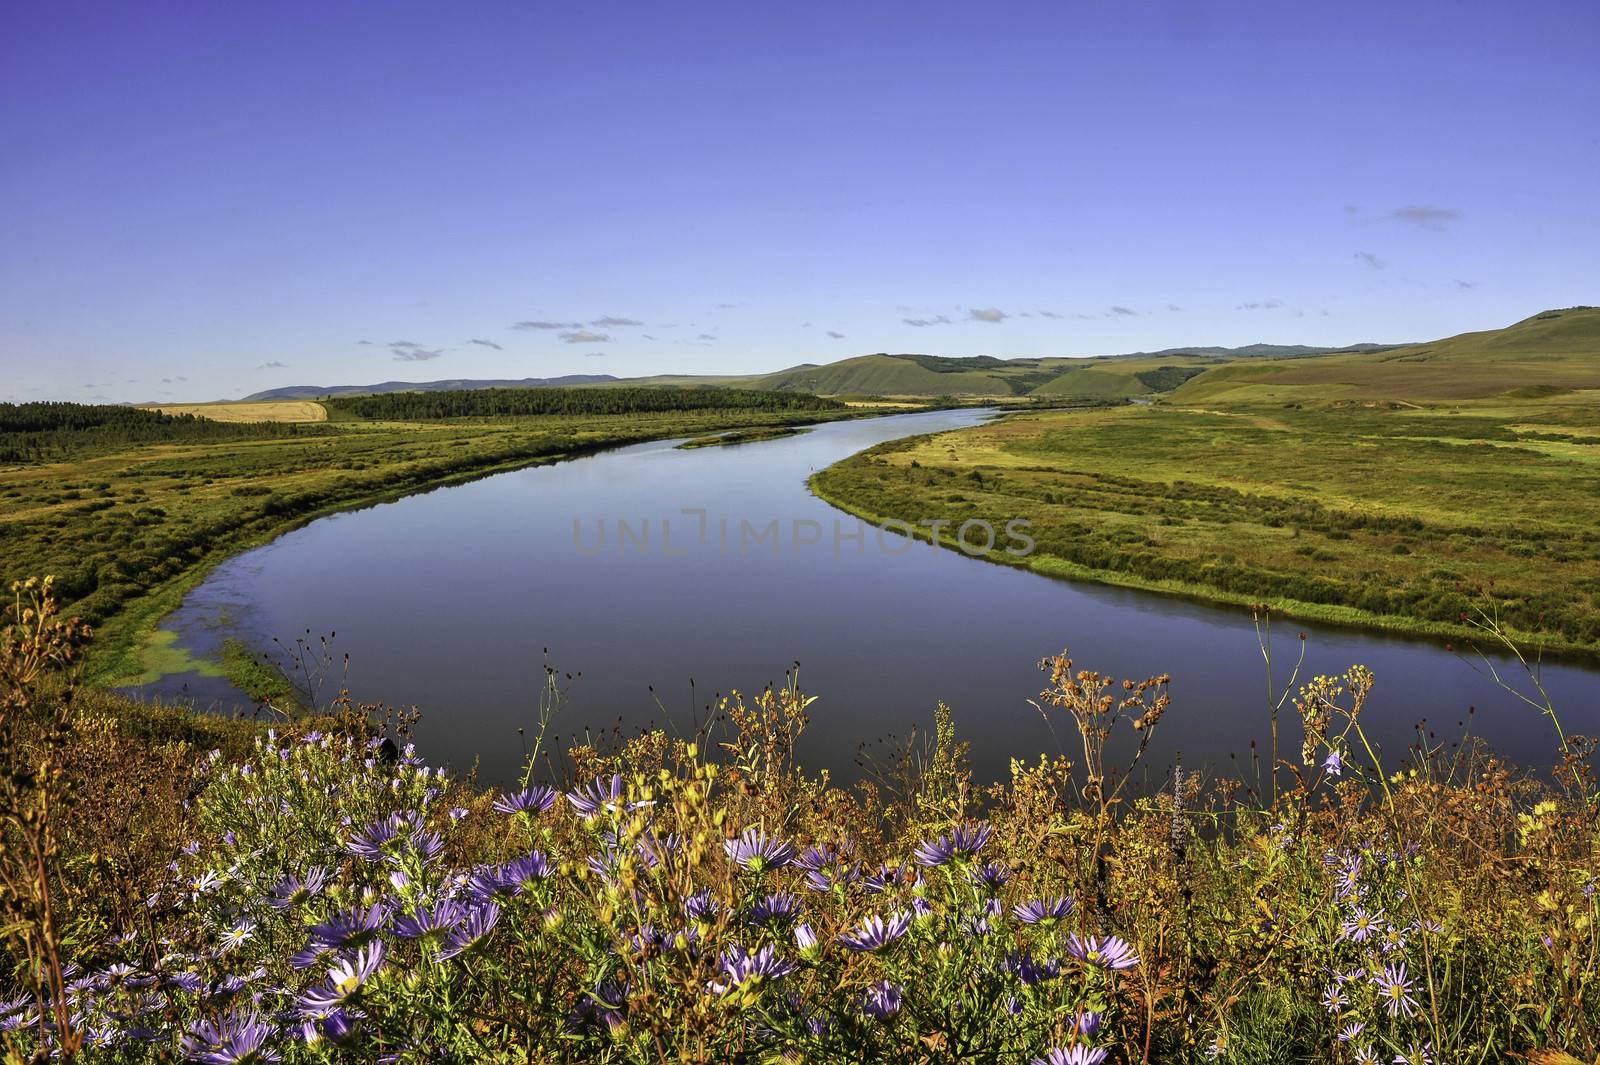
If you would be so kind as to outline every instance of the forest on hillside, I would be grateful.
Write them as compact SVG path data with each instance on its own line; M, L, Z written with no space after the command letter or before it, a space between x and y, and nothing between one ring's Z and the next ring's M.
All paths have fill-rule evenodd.
M0 403L0 462L34 462L62 458L80 451L150 442L204 442L269 437L322 435L330 431L323 425L260 422L221 422L188 414L170 415L155 410L119 405L60 402L33 402L20 404Z

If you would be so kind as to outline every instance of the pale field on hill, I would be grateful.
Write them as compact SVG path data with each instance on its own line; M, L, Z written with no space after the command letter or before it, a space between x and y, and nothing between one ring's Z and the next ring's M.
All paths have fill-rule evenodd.
M148 405L145 409L152 409L171 416L187 414L224 422L318 422L327 420L326 410L317 402L306 400L277 400L273 401Z

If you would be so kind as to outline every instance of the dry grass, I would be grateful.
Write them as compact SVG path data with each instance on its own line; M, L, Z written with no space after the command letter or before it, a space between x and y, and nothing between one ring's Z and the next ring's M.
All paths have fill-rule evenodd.
M187 414L224 422L319 422L327 420L327 412L320 403L307 400L280 400L282 401L232 402L151 405L147 408L169 415Z

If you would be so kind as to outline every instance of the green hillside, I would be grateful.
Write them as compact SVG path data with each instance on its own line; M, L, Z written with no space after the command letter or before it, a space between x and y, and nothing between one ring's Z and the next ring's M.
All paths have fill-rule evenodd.
M1390 402L1420 404L1455 401L1552 397L1588 389L1600 389L1600 308L1580 307L1543 312L1503 329L1466 333L1445 339L1369 353L1341 354L1286 360L1230 362L1185 383L1172 397L1175 402L1195 404L1283 403L1361 403Z
M993 396L997 397L1023 395L1056 376L1067 359L1034 359L1000 360L985 356L951 360L934 356L875 354L852 358L822 366L797 368L754 379L749 386L766 390L809 392L824 395L857 394L896 396Z

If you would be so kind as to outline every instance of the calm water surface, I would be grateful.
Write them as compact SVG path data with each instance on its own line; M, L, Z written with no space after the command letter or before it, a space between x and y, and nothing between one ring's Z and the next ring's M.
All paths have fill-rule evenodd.
M1179 750L1186 765L1236 774L1231 755L1248 765L1251 739L1266 739L1265 671L1249 614L1119 589L1057 581L868 529L807 493L810 473L883 440L975 424L982 412L949 411L823 425L796 437L726 448L677 450L671 442L642 444L570 462L508 473L319 521L221 565L167 622L186 648L210 654L228 633L269 649L272 639L336 632L335 649L350 654L349 685L359 699L418 707L424 714L418 739L425 755L499 783L514 777L522 752L517 728L532 725L545 661L577 677L556 728L563 736L664 723L690 732L718 691L757 691L799 661L803 689L820 696L800 751L804 764L854 778L862 749L928 724L936 701L949 703L981 777L1004 776L1009 758L1068 749L1077 737L1067 722L1050 727L1028 703L1042 685L1034 662L1066 647L1081 667L1133 678L1168 671L1174 705L1162 723L1148 770L1159 781ZM1439 645L1286 623L1275 643L1280 682L1299 650L1298 628L1309 634L1306 676L1367 664L1379 681L1364 721L1390 752L1400 752L1422 718L1443 740L1457 738L1472 706L1472 729L1514 760L1544 767L1556 745L1552 726ZM1600 672L1564 664L1545 668L1543 678L1571 731L1600 732ZM222 709L240 696L215 679L177 674L151 689ZM1299 724L1289 711L1283 748L1298 749ZM777 536L757 540L776 520Z

